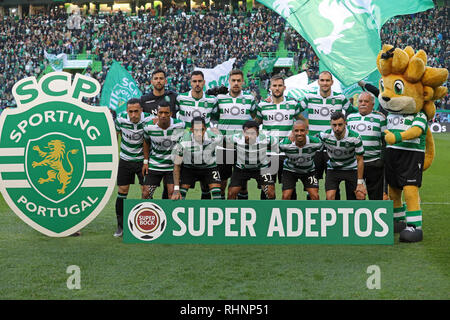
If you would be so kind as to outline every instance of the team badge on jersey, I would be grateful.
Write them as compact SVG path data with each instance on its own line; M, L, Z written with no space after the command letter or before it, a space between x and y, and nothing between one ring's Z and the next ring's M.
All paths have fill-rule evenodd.
M5 200L12 210L26 223L40 232L53 237L62 237L70 235L84 227L89 223L102 211L114 189L118 165L117 142L113 120L110 111L105 107L91 107L81 100L96 96L100 91L100 85L95 79L77 74L72 82L71 74L64 72L53 72L42 77L38 82L35 77L26 78L16 83L12 89L18 108L5 110L0 117L0 190Z

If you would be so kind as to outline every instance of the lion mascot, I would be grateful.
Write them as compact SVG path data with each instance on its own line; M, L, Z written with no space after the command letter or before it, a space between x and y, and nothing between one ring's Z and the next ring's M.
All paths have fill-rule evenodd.
M427 66L427 55L422 49L416 52L409 46L403 49L395 48L390 45L384 45L377 57L377 67L381 75L378 98L381 107L387 111L387 129L385 133L386 148L385 157L385 173L389 196L394 206L394 230L400 233L399 240L403 242L417 242L423 240L422 221L422 211L420 205L419 189L422 182L422 172L430 166L434 157L434 140L428 125L428 121L432 120L435 114L435 108L434 101L443 98L447 93L447 88L441 85L447 80L448 70L441 68L434 68ZM406 204L402 204L402 192Z

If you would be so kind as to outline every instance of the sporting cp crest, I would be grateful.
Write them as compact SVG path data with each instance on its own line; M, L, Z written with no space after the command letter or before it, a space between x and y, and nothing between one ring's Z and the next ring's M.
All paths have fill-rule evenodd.
M7 109L0 115L0 191L10 207L22 220L35 229L49 236L58 237L68 236L84 227L100 213L108 201L115 186L118 160L117 141L113 120L107 107L93 107L84 103L81 99L97 96L100 90L100 85L95 79L77 74L72 83L71 74L63 72L54 72L42 77L38 83L35 77L25 78L14 85L13 92L18 107L14 109Z

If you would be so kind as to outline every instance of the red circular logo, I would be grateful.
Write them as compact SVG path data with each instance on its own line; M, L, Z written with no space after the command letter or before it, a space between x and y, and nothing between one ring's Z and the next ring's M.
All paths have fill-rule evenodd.
M157 229L159 225L160 221L159 215L154 211L147 208L144 208L136 214L135 219L135 224L136 226L141 232L146 233L150 233Z

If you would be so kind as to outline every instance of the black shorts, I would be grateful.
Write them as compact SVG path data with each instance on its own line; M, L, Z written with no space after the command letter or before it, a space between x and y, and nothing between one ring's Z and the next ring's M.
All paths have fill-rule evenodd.
M366 183L366 187L369 200L383 200L383 194L385 181L384 176L384 161L380 159L373 161L364 163L364 178Z
M315 153L314 159L315 171L317 180L318 179L322 179L323 177L324 172L326 172L327 168L327 163L329 159L328 155L325 149L324 151L319 151Z
M357 184L357 170L332 170L328 169L327 172L325 182L325 187L326 191L331 190L338 190L340 182L345 181L346 186L346 190L352 191L356 190ZM350 200L352 199L348 199L349 195L347 191L347 199Z
M209 168L193 168L182 166L181 169L180 185L185 185L194 186L195 182L199 181L205 185L214 184L220 184L221 182L220 174L217 167Z
M135 175L138 175L139 184L143 185L144 179L142 174L142 170L143 162L141 161L128 161L121 159L119 161L117 180L117 186L121 186L133 184L135 183Z
M246 182L251 179L256 179L258 185L273 185L275 184L274 180L274 176L266 170L254 169L255 170L247 169L242 169L235 167L232 174L231 181L229 187L234 187L241 186L245 185Z
M295 189L297 181L301 180L305 189L314 188L319 188L319 184L314 172L303 174L298 173L286 170L284 170L284 172L282 176L282 190Z
M220 177L222 181L229 179L232 175L233 169L233 165L231 164L218 164L217 167L220 174Z
M173 171L163 171L151 170L149 169L148 173L145 177L144 181L144 185L147 185L160 186L161 181L162 179L164 184L174 184L173 177Z
M391 148L386 148L384 161L385 163L385 176L387 184L395 188L400 189L407 185L411 185L421 187L425 152L403 150Z
M276 155L271 157L271 164L270 169L271 167L271 173L274 177L274 181L275 183L278 179L278 182L282 183L283 170L284 162L287 156L283 155Z

